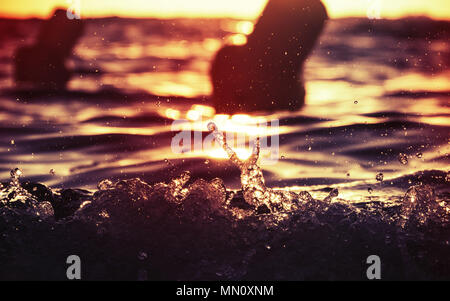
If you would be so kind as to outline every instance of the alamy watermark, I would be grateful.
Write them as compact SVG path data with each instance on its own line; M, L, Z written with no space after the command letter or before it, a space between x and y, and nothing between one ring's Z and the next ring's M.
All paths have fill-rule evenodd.
M80 280L81 278L81 260L79 256L75 255L71 255L67 257L66 262L67 264L71 264L67 267L66 274L67 279L72 280Z
M260 163L268 165L275 164L279 158L279 120L275 119L269 121L261 120L248 124L236 122L231 120L219 121L214 121L218 128L225 138L228 145L235 150L237 154L246 154L250 155L258 136L260 139L260 146L261 152ZM174 120L171 130L176 133L171 142L171 149L173 153L180 154L190 152L205 152L217 150L223 151L216 141L213 132L207 132L205 137L204 131L207 129L208 119L204 122L200 119L194 123L184 119ZM198 128L201 124L205 128Z
M71 20L76 19L81 19L81 0L69 0L65 1L67 2L69 6L66 11L66 14L67 18Z
M377 280L381 279L381 260L379 256L375 255L371 255L366 259L366 263L371 265L367 268L366 273L366 275L369 280L372 280L377 279Z

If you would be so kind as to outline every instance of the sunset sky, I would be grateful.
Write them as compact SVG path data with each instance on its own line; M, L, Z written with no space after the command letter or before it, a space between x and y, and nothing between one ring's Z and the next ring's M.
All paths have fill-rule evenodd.
M79 1L82 17L108 16L112 15L132 17L160 17L164 18L173 17L222 17L255 18L261 11L267 0L137 0L39 0L1 0L0 16L7 17L47 17L55 6L68 6ZM381 18L394 18L411 15L424 15L439 19L450 19L450 0L396 0L392 1L384 0L323 0L327 7L329 14L332 18L354 16L366 16L369 7L375 3L379 4Z

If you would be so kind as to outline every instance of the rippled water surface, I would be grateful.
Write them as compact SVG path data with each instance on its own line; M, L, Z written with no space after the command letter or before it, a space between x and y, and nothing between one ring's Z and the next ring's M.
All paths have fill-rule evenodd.
M208 121L213 120L225 125L224 130L252 134L254 123L263 118L267 120L279 119L280 127L262 135L279 135L279 161L261 165L268 187L316 190L319 196L324 187L340 187L340 197L355 201L377 198L385 200L403 194L409 186L423 182L435 183L438 190L448 192L450 105L449 77L450 53L448 23L421 19L373 22L361 19L331 20L305 67L307 103L302 111L232 116L215 115L207 100L211 90L208 74L209 64L215 52L225 43L242 43L252 26L249 21L229 20L131 20L112 18L90 21L70 63L76 72L69 84L70 92L56 95L13 90L11 57L15 48L34 39L38 21L12 22L9 33L1 38L0 69L2 94L0 98L0 178L7 179L12 168L21 167L24 180L39 181L52 187L93 188L103 179L117 180L138 177L150 183L166 180L185 170L190 171L193 178L222 178L228 188L240 188L239 170L233 166L220 146L174 154L170 146L177 129L190 127L206 136ZM174 119L186 119L185 124L172 129ZM242 159L249 155L250 149L236 149ZM375 178L380 172L384 175L381 183Z

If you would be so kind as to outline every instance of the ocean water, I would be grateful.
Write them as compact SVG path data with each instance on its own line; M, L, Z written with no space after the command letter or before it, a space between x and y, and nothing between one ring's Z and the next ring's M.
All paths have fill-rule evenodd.
M0 179L4 182L2 197L22 201L34 208L23 229L13 221L24 214L2 209L4 232L10 247L0 250L0 261L17 263L26 258L31 261L36 255L11 255L8 251L35 244L31 228L40 229L42 243L57 244L56 258L68 250L87 248L98 254L128 240L130 245L108 257L109 265L120 257L128 258L129 268L121 274L97 267L89 275L93 279L261 279L313 279L359 279L364 254L377 251L386 255L393 264L402 258L402 267L388 272L391 279L448 279L449 220L450 39L450 23L422 18L395 20L331 19L304 69L307 95L305 107L301 111L228 116L215 114L208 101L211 91L208 70L215 52L226 43L241 44L252 27L251 21L224 19L141 20L109 18L86 21L86 29L69 63L75 71L66 93L33 92L15 89L12 79L12 56L17 46L33 42L40 20L0 21ZM279 149L274 162L263 162L269 154L262 148L259 162L266 188L297 193L294 209L286 212L264 208L254 213L239 190L241 186L240 171L219 145L176 153L171 148L172 138L182 129L192 129L203 138L209 134L207 124L213 120L225 132L255 133L255 122L277 120L280 126L260 133L262 137L279 136ZM87 234L98 235L96 242L69 242L59 245L56 239L42 234L52 228L60 239L70 232L77 239ZM307 257L318 250L325 260L311 264L298 258L298 253ZM20 278L30 271L24 265L11 275L12 264L2 278ZM240 159L245 160L251 153L251 147L232 146ZM26 191L10 182L10 170L20 167L21 177L13 173ZM328 274L321 272L338 254L347 261L333 265ZM48 275L38 274L35 279L59 278L57 268ZM40 221L43 215L54 216L66 222ZM52 209L32 203L37 200L51 202ZM146 233L158 233L150 239L143 233L128 235L144 228ZM143 211L156 218L150 222L141 219ZM228 254L220 253L229 243L236 249ZM144 260L132 261L142 252L151 254ZM188 232L179 242L175 233ZM68 201L75 203L74 208L65 208ZM215 258L204 250L219 252ZM436 258L432 265L422 258ZM20 235L12 230L14 225L21 229ZM174 127L174 120L186 120ZM204 243L197 242L196 236L204 238ZM162 242L171 247L159 249ZM137 202L128 206L123 200ZM430 241L422 241L426 232ZM297 265L306 268L293 271ZM198 243L188 247L192 239Z

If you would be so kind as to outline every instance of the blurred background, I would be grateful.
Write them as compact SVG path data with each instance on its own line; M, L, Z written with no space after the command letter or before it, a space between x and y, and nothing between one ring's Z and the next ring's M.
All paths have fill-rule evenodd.
M170 126L175 119L186 119L185 126L206 135L206 123L213 118L224 130L251 133L257 120L279 119L280 159L275 165L262 165L268 186L319 190L328 186L340 186L343 197L363 200L369 197L389 198L402 193L410 184L426 182L448 187L450 110L450 6L446 0L397 0L324 0L330 19L313 53L306 62L304 73L307 91L306 106L299 112L273 112L264 116L246 115L216 115L209 102L211 91L209 68L215 53L225 44L244 45L267 0L194 0L62 1L2 0L0 15L0 179L7 179L12 168L21 167L25 179L42 182L53 187L75 187L94 188L100 180L139 177L151 183L167 179L183 170L190 170L194 177L212 178L221 177L230 188L239 188L239 171L232 166L221 149L206 149L177 154L171 151L170 142L175 133ZM85 29L65 62L71 76L64 91L52 92L19 87L14 80L14 62L17 48L35 43L40 29L56 7L71 7L71 13L79 13ZM237 151L243 159L250 153L246 148ZM375 179L378 173L383 173L383 183Z

